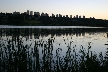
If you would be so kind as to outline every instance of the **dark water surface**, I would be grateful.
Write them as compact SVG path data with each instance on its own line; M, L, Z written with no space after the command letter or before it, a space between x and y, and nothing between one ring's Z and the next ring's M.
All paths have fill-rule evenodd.
M71 58L67 58L69 59L74 59L74 54L78 58L75 58L76 61L79 61L82 54L84 53L81 53L81 48L85 54L89 53L88 55L92 53L97 55L97 58L99 58L100 52L104 57L106 54L107 47L108 41L108 30L107 28L103 28L93 27L95 28L89 27L80 27L82 26L76 27L78 26L72 27L51 27L34 27L32 26L24 27L10 26L1 26L0 31L0 56L1 66L0 70L5 71L3 72L8 72L8 70L12 71L13 72L14 70L16 71L20 71L24 70L28 72L33 72L43 70L40 72L44 71L53 70L57 70L57 67L54 66L60 66L64 66L65 65L65 59L67 56ZM62 63L57 63L57 61L60 62ZM63 70L59 67L60 69L58 70ZM71 64L74 65L74 63ZM79 62L78 65L80 64ZM44 68L47 67L49 68ZM70 72L72 71L71 69ZM63 62L64 64L62 64ZM71 57L72 55L72 58ZM55 65L56 64L58 65ZM68 64L67 65L68 67Z

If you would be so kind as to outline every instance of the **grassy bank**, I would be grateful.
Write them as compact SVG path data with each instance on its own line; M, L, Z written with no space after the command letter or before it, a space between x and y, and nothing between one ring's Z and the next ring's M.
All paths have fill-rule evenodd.
M24 23L25 25L36 26L34 25L39 26L40 23L41 25L41 21L31 20L25 20Z

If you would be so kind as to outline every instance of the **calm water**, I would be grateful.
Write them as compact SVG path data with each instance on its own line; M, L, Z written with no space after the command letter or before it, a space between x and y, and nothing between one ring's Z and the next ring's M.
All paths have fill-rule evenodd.
M107 47L107 45L104 45L108 43L107 40L108 42L107 34L108 36L108 30L106 28L92 27L72 26L67 26L67 28L64 26L60 27L54 26L47 27L46 25L45 27L39 26L39 29L36 25L35 27L33 26L24 26L26 27L18 26L1 26L0 31L0 43L6 45L8 40L10 40L15 39L15 41L18 37L20 37L18 38L23 40L23 44L26 45L31 45L30 48L33 48L35 41L39 43L39 44L43 44L43 45L47 43L49 38L50 39L54 41L53 42L54 52L57 48L61 48L62 50L61 56L62 54L63 56L66 52L68 48L66 47L70 45L71 42L71 48L75 47L76 50L79 50L81 47L82 45L86 50L88 47L89 42L92 48L90 49L96 52L105 52L105 51ZM42 48L41 46L40 49Z
M33 54L37 51L39 52L39 59L42 59L43 55L43 52L47 54L47 52L49 53L51 52L53 54L53 58L55 58L58 50L59 52L59 56L61 57L65 56L67 51L68 51L69 47L73 50L75 50L78 54L82 47L87 51L90 46L92 48L89 50L94 52L92 53L98 53L102 52L103 54L104 55L108 46L104 44L108 44L108 30L107 28L91 27L80 27L82 26L77 27L77 26L72 27L66 26L68 27L55 27L57 26L43 27L25 26L26 27L18 26L1 26L0 29L0 47L1 51L0 53L4 53L3 54L2 58L5 59L5 60L9 58L8 52L10 55L10 52L13 53L17 51L21 51L24 50L20 48L25 48L28 55L27 56L32 59L32 62L35 63L35 58ZM47 48L49 48L48 51L47 50ZM22 46L17 46L20 45ZM34 49L36 48L37 50Z

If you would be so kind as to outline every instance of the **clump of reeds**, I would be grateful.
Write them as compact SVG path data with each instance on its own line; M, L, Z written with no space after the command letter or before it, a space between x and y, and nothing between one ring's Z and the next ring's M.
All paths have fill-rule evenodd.
M31 45L26 44L25 46L23 43L22 38L19 38L19 36L15 37L12 38L14 39L8 39L7 44L1 43L0 46L0 71L3 72L107 72L108 70L108 47L105 54L105 57L100 51L99 56L95 53L92 51L90 51L91 47L90 42L88 43L88 47L86 50L81 44L81 48L79 52L80 53L76 52L75 46L72 47L73 43L72 45L70 41L70 45L69 43L67 47L69 49L66 51L66 55L62 57L60 55L61 50L62 52L62 48L57 48L55 57L53 54L53 45L54 39L47 39L49 40L45 43L44 43L40 41L34 41L34 46L32 49ZM40 58L39 48L41 47L42 49L42 55L41 53L42 58Z

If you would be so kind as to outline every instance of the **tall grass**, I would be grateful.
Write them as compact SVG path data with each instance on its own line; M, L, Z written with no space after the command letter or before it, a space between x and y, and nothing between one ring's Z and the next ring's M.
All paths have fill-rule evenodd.
M23 44L23 40L17 36L18 37L12 37L12 39L8 39L6 43L8 44L6 44L2 42L0 44L0 72L108 72L108 48L107 48L104 56L102 52L99 53L99 55L95 53L92 51L90 51L91 47L90 43L89 41L87 51L82 45L81 47L79 51L80 52L76 52L76 50L74 46L73 47L70 45L73 45L72 42L69 43L67 47L68 49L66 52L65 56L61 57L60 53L62 52L62 48L60 48L56 49L56 54L54 57L53 52L53 44L54 40L52 39L47 39L49 40L45 43L40 42L35 40L34 47L30 47L32 46L27 44L25 45ZM42 51L40 52L42 52L40 56L39 49L41 45ZM39 57L42 56L42 58Z

